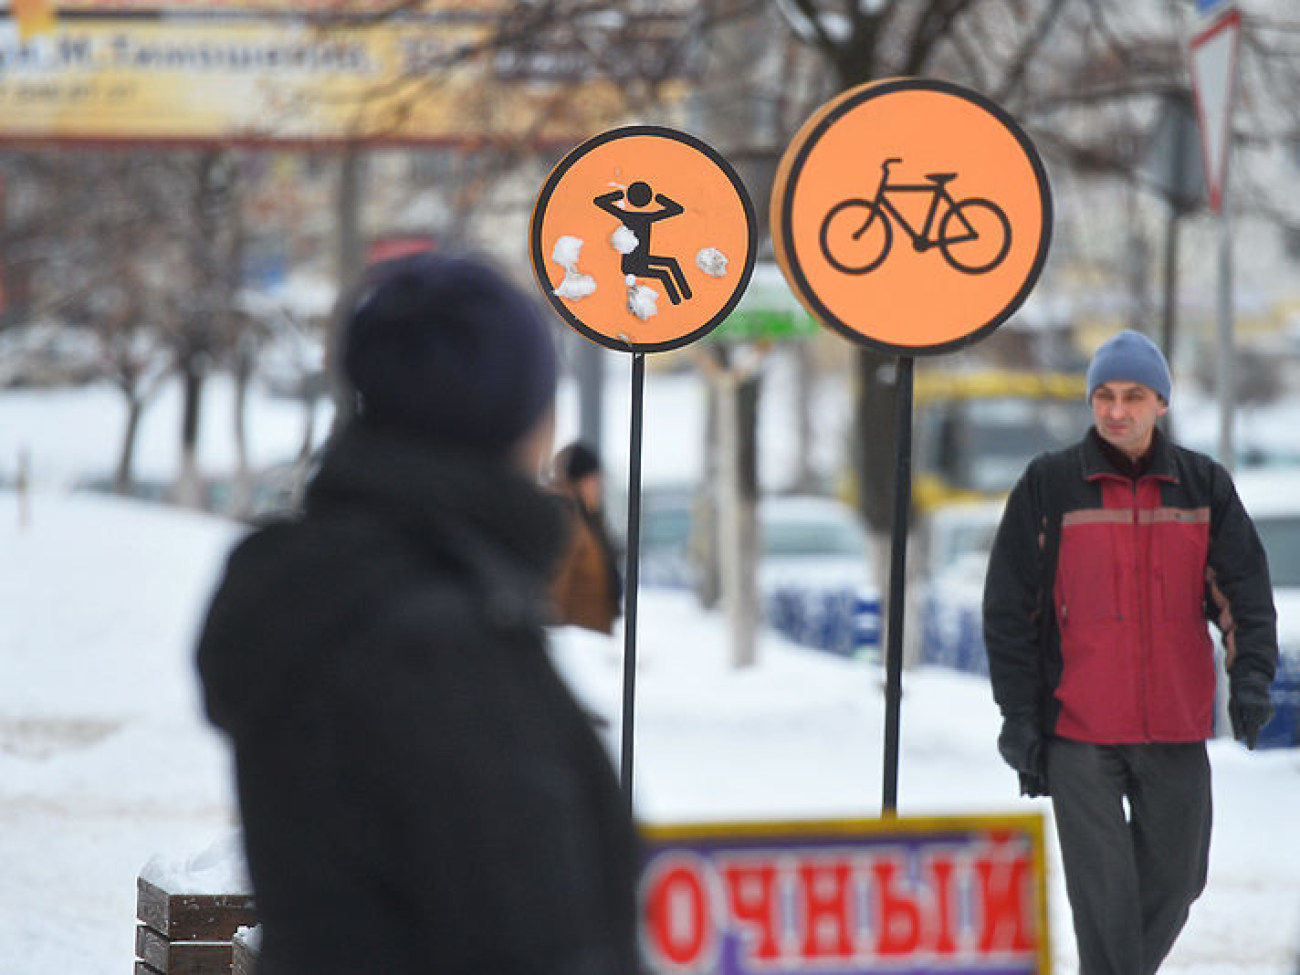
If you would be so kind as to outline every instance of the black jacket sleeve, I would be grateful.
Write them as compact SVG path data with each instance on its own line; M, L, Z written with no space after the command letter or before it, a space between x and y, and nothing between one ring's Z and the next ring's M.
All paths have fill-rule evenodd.
M1227 669L1234 685L1241 682L1267 688L1275 676L1278 657L1276 614L1267 558L1256 529L1238 496L1226 470L1216 465L1213 472L1210 546L1208 556L1208 583L1212 618L1223 634Z
M1045 605L1042 542L1046 526L1035 489L1037 465L1032 464L1010 493L993 545L986 576L983 603L983 631L994 697L1004 716L1022 715L1041 720L1039 706L1043 693L1043 665L1041 639L1041 614Z

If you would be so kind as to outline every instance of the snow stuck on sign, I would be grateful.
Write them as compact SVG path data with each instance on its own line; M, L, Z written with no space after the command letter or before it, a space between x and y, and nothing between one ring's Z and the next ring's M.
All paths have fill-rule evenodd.
M565 278L552 292L559 297L569 300L577 300L587 297L597 289L595 278L578 271L577 266L581 249L584 243L582 239L573 236L565 235L558 238L553 248L551 259L565 268Z
M727 272L728 258L715 247L707 247L700 250L695 257L696 266L706 275L716 278L723 278Z
M634 232L625 225L621 225L611 234L610 243L619 254L626 255L632 253L639 245L639 241Z
M629 288L628 304L629 310L641 320L646 321L657 314L657 303L659 295L655 290L645 284L635 284Z

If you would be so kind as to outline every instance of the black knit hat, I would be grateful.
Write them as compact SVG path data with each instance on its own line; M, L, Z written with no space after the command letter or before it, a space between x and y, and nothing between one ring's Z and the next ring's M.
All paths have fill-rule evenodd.
M511 446L541 418L555 394L557 365L552 334L536 303L488 264L472 257L424 254L390 261L372 268L345 329L343 370L357 394L357 413L365 422L413 431L443 441L493 451Z

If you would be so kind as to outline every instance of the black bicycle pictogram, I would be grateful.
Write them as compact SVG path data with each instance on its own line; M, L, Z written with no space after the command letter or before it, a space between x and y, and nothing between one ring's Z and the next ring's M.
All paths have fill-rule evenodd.
M865 274L880 266L889 255L893 241L894 222L911 238L915 251L922 252L937 247L950 266L966 274L986 273L1001 264L1011 247L1011 225L1003 209L985 198L954 199L947 188L958 173L927 173L924 183L890 183L890 166L904 160L895 157L884 160L879 186L873 199L849 198L834 205L822 221L819 238L822 255L837 271L854 275ZM889 198L891 193L927 193L932 197L922 226L918 232Z

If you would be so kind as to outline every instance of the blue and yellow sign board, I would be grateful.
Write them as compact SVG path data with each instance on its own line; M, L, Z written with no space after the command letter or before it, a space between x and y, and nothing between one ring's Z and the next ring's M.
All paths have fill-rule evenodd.
M498 0L451 0L409 8L402 16L363 17L367 4L311 0L275 4L254 0L65 0L56 4L21 0L0 8L0 142L232 142L288 144L362 143L391 145L525 140L533 144L565 144L622 118L626 106L619 79L576 73L562 51L494 50L501 10ZM670 103L685 90L670 79L664 91Z

